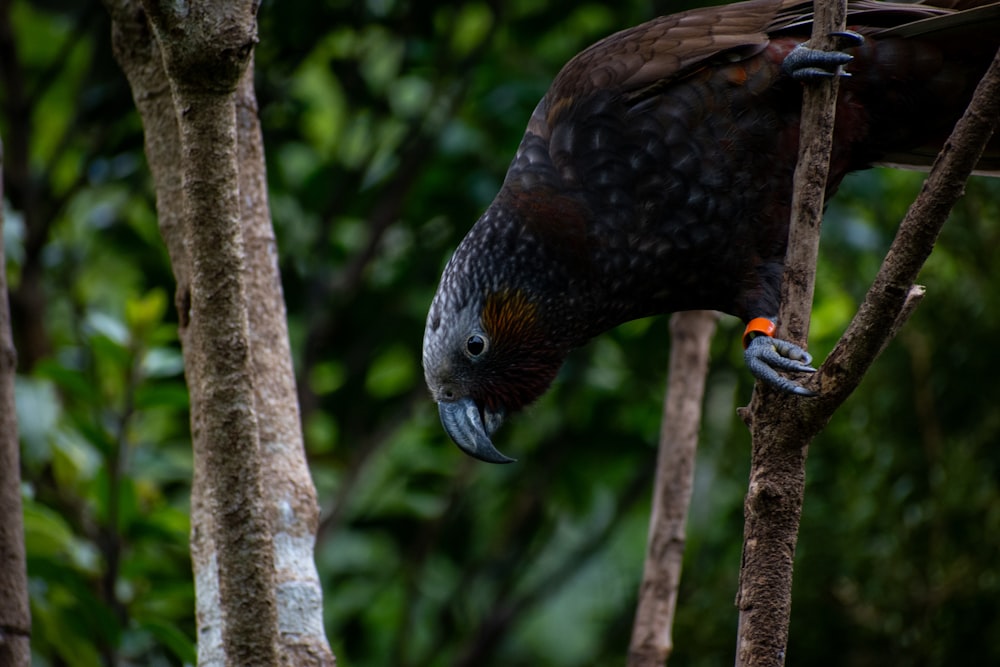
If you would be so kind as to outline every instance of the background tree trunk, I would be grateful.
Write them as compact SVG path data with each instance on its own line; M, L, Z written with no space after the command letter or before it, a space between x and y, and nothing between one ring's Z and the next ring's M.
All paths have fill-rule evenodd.
M31 621L27 583L22 506L18 430L14 396L14 380L16 369L16 352L13 344L6 276L5 251L3 237L4 220L3 209L3 146L0 142L0 602L0 666L25 667L31 664L30 645Z
M156 186L160 226L177 279L176 297L191 405L196 475L192 492L192 554L198 603L199 663L272 664L336 664L322 627L322 596L312 554L318 515L314 488L305 462L275 245L267 202L263 150L252 85L252 47L256 40L256 3L214 3L182 16L174 14L170 4L108 1L114 22L114 51L128 78L144 124L147 156Z

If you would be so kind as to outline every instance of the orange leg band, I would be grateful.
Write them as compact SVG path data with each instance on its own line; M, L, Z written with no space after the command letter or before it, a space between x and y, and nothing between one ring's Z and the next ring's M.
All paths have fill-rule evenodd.
M772 320L763 317L759 317L751 320L747 325L742 338L743 346L745 350L756 336L761 335L772 337L776 329L776 325Z

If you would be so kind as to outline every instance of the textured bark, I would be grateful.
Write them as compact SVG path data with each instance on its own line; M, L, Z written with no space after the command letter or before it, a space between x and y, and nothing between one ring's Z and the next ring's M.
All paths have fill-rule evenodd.
M31 622L27 581L20 479L19 440L14 395L14 381L16 370L16 354L12 337L3 237L4 218L0 205L0 602L0 666L25 667L31 664L30 645ZM0 143L0 204L3 200L3 147Z
M268 206L264 154L251 68L244 74L237 91L237 122L241 217L243 222L253 375L260 380L254 384L264 480L268 480L264 490L274 542L275 584L280 641L285 658L295 665L332 665L336 662L327 642L322 615L322 591L313 556L320 515L316 495L305 456L290 345L286 323L286 311L278 264L277 246Z
M809 440L772 433L768 427L777 404L770 403L769 410L751 424L752 448L750 479L744 508L745 528L737 603L739 611L736 665L783 665L790 618L793 562L805 485L805 467ZM813 297L820 231L833 137L838 79L834 76L829 82L804 86L799 160L796 166L789 241L782 284L778 336L806 346ZM845 29L846 0L816 0L811 46L832 51L836 46L828 34Z
M172 15L171 6L122 0L106 0L113 19L115 53L128 78L143 121L147 156L156 188L160 229L169 251L177 285L176 298L191 406L195 467L192 495L192 555L197 593L200 664L269 664L332 665L336 663L323 632L321 591L312 555L319 510L304 454L274 236L267 201L263 149L252 82L252 47L256 40L255 4L214 3L182 16Z
M671 352L660 439L652 508L643 577L627 662L630 667L658 667L665 664L672 650L672 627L678 593L686 535L686 521L693 485L695 459L709 358L709 349L719 315L711 311L688 311L675 314L671 319Z
M190 305L183 334L190 364L197 368L196 390L202 401L191 413L196 470L192 506L192 550L199 590L200 631L218 628L220 641L206 641L212 634L199 635L199 662L268 665L278 664L277 617L274 583L274 552L262 490L261 458L251 361L238 180L235 97L236 84L247 66L256 31L253 9L245 3L231 7L204 5L184 16L174 14L171 7L145 2L171 85L180 136L181 177L183 189L182 221L190 263ZM218 596L218 608L209 601Z
M802 503L807 445L860 382L861 378L921 298L924 290L914 285L918 272L932 250L940 230L1000 118L1000 57L998 53L966 112L942 150L918 198L908 212L874 282L856 316L832 353L806 386L821 393L818 397L807 399L780 394L759 385L750 407L742 413L753 433L753 461L745 511L744 553L737 602L740 612L736 665L780 665L784 663L790 611L792 566ZM801 329L784 331L800 341L807 332L807 319L803 314L812 306L801 296L784 302L779 319ZM792 281L799 275L809 276L809 267L789 267Z

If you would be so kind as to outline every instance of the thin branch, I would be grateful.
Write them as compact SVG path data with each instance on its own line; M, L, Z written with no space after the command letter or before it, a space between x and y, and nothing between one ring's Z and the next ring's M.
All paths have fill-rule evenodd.
M657 667L665 664L672 650L672 631L686 537L686 521L693 485L695 459L708 366L710 343L716 328L718 314L711 311L688 311L673 315L670 322L672 338L667 391L665 396L652 508L643 577L627 662L630 667Z
M750 479L745 504L745 529L737 603L739 614L736 666L783 666L790 618L793 562L805 485L805 468L808 440L787 442L767 430L768 417L751 423L752 447ZM804 87L799 156L795 172L789 240L782 283L779 334L803 345L807 339L813 295L822 215L834 130L838 76L827 82ZM831 34L846 29L846 0L816 0L810 47L827 50L836 48ZM778 404L760 400L775 393L757 385L756 404L773 416Z
M904 218L882 265L857 314L821 368L815 379L822 392L822 412L831 412L851 393L885 345L898 328L896 324L906 310L913 284L931 252L950 211L964 192L965 184L1000 121L1000 50L977 87L966 113L957 124L936 160L919 194ZM826 402L837 402L827 409Z
M268 480L263 489L265 506L269 508L275 551L274 583L279 619L279 638L283 662L318 667L337 664L325 635L322 614L323 594L313 556L319 512L315 490L306 460L287 323L287 314L278 263L277 245L268 202L263 140L253 79L253 57L238 86L236 101L237 150L239 171L240 216L245 257L244 266L253 377L263 479Z
M802 345L807 341L813 297L820 232L829 167L829 158L832 148L839 77L832 77L828 81L804 86L800 130L800 150L795 172L791 217L779 316L779 333ZM837 46L829 33L844 30L846 19L846 0L816 0L812 34L809 43L814 49L833 50Z

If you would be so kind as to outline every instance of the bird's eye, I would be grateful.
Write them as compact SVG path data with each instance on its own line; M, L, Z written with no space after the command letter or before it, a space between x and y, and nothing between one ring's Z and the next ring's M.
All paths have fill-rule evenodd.
M467 339L466 348L469 355L474 358L478 357L484 353L487 347L487 341L481 334L473 334Z

